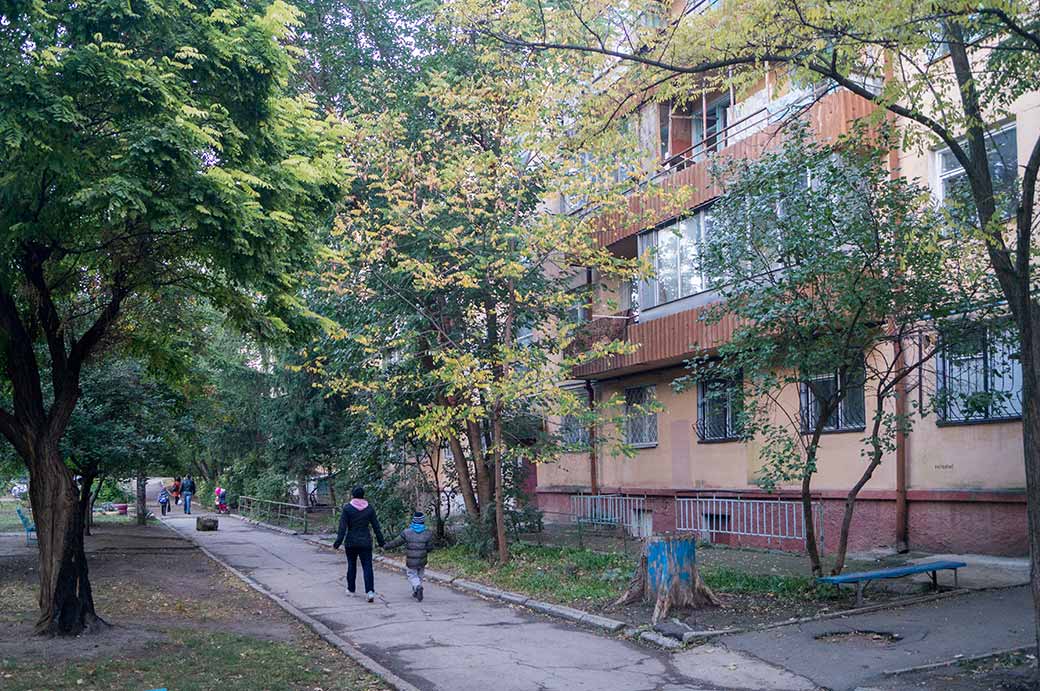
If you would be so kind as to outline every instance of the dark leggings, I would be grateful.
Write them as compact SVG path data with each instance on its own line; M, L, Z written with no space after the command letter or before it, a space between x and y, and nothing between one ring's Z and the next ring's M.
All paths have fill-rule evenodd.
M374 580L372 552L372 547L362 548L356 548L346 547L346 553L348 565L347 572L347 587L350 592L355 592L356 588L357 562L358 558L360 558L363 573L363 578L366 592L374 592Z

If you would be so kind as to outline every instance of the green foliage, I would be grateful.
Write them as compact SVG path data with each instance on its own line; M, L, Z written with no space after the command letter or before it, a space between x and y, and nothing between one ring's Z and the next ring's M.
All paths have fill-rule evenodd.
M734 162L715 171L725 192L713 207L711 231L699 256L700 268L723 299L707 313L712 323L734 314L739 321L731 340L718 349L718 357L699 357L691 362L691 374L677 386L720 379L742 382L738 414L743 435L760 440L761 483L771 488L814 474L821 434L837 425L844 429L865 428L866 459L880 458L898 429L906 429L911 419L886 412L900 382L910 386L917 379L908 377L935 357L935 339L924 339L935 323L971 310L991 284L985 267L971 261L929 200L927 191L902 178L892 179L882 162L881 148L855 136L837 146L814 143L804 130L797 130L780 149L752 162ZM859 419L851 424L839 424L853 394L868 401L855 404ZM841 386L821 388L809 375L835 375ZM894 353L903 348L902 362Z

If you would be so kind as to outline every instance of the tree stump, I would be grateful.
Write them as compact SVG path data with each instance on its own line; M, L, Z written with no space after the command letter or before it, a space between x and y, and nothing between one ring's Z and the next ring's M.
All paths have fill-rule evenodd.
M641 601L655 601L652 623L656 624L669 613L672 608L681 607L697 608L721 605L720 601L702 580L696 565L696 545L694 536L659 535L648 538L644 546L638 568L627 590L616 602L615 607Z
M196 531L214 531L218 530L218 519L210 517L196 517Z

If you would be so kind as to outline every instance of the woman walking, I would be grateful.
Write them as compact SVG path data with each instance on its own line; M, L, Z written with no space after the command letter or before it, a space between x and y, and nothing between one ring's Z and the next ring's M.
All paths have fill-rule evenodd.
M365 590L368 602L373 602L375 597L372 558L373 547L370 531L374 531L378 543L381 548L385 543L375 511L364 498L364 487L358 486L352 490L352 500L343 506L340 519L338 533L333 548L337 549L344 544L348 564L347 573L347 591L352 594L356 591L357 560L361 560Z

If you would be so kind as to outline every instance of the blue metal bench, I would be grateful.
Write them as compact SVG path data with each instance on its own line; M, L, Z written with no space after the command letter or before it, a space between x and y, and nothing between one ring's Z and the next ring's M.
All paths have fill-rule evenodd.
M28 546L37 542L36 529L35 524L29 520L20 507L16 507L16 512L21 522L26 533L26 545Z
M957 587L957 569L967 566L964 562L943 560L863 572L856 572L818 578L819 582L831 583L838 587L842 584L856 584L856 607L863 606L863 592L868 584L873 581L887 579L899 578L920 573L930 573L933 588L938 589L937 572L943 570L952 570L954 574L954 586Z

